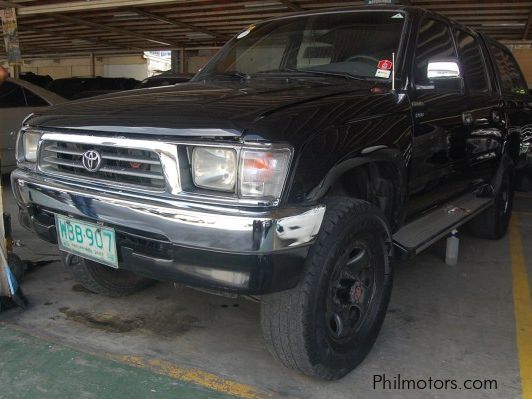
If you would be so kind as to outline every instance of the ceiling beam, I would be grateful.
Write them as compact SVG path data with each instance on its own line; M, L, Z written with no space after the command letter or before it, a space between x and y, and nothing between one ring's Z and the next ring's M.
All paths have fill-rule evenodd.
M1 0L0 3L0 8L16 8L20 7L20 5L7 1Z
M527 39L529 32L531 28L532 22L532 7L529 13L528 19L525 27L524 32L522 39L525 40Z
M28 6L16 5L19 8L18 15L30 15L65 12L94 10L146 5L157 5L181 3L186 3L188 0L105 0L94 0L88 1L85 0L81 1L74 1L48 4ZM0 4L10 2L1 0ZM13 2L12 4L8 7L13 7Z
M51 58L58 59L71 57L84 56L89 56L92 52L96 56L106 56L129 55L137 55L137 54L124 50L113 50L105 49L89 51L90 50L83 50L59 49L44 49L41 47L39 47L39 52L31 53L26 53L22 56L24 60L31 60L41 58ZM5 56L1 55L0 54L0 62Z
M478 9L479 7L478 2L470 2L465 4L461 4L451 3L447 2L447 4L424 4L419 6L432 10L448 10L471 9ZM532 2L505 2L501 3L483 3L481 9L481 10L503 8L503 9L512 8L527 8L532 6Z
M302 8L298 5L294 4L291 0L280 0L280 2L288 8L293 11L302 11Z
M229 36L204 28L191 24L177 20L173 19L160 15L151 13L135 7L130 7L129 10L138 14L145 17L162 22L175 26L182 28L186 28L196 32L200 32L219 38L226 40L229 39Z
M138 47L130 46L126 46L122 44L109 42L109 41L101 39L94 39L83 36L73 34L69 34L53 32L47 30L42 28L37 28L19 24L19 34L25 32L34 32L40 34L45 34L49 35L53 37L62 37L71 40L82 40L92 44L101 45L113 48L125 48L139 51L143 51L143 49Z
M124 29L110 26L79 18L69 16L62 14L52 13L54 14L48 14L50 17L77 25L82 25L94 28L100 30L104 30L127 36L139 38L139 39L167 46L181 47L181 44L174 42L170 40L163 40L148 34L139 34L139 33Z
M58 50L47 47L39 46L39 49L42 51L51 52L49 53L56 52ZM21 47L21 51L22 59L25 59L24 49L25 48ZM5 47L1 41L0 42L0 48L4 50L5 53ZM0 55L0 60L5 57L5 54L1 54L3 55Z

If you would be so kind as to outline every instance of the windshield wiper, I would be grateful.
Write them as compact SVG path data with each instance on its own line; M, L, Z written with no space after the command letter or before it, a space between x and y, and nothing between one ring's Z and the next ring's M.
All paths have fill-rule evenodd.
M277 74L282 75L297 73L296 74L318 75L333 76L342 78L347 79L362 80L366 80L366 78L354 75L347 72L340 72L320 70L312 70L292 68L285 68L281 69L262 71L257 72L252 75L273 75Z
M212 76L221 77L235 78L247 80L251 79L251 75L235 70L233 71L229 71L219 72L212 74Z
M349 79L362 80L366 80L366 78L360 76L354 75L348 72L341 72L321 70L302 69L290 68L291 69L286 69L293 72L302 73L306 73L318 75L334 76Z

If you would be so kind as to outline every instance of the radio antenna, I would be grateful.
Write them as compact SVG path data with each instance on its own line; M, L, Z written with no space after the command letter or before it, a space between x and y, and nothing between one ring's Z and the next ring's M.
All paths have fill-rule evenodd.
M392 52L392 92L395 92L395 52Z

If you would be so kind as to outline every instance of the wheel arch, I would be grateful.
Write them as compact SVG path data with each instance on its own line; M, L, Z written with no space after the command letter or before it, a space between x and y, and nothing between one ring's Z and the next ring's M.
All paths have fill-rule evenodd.
M402 209L406 196L407 173L402 154L399 150L385 146L375 146L366 148L353 157L339 162L331 169L320 183L309 195L309 199L317 201L321 200L328 195L344 196L350 198L362 199L375 204L381 209L387 218L393 230L397 227L402 213Z

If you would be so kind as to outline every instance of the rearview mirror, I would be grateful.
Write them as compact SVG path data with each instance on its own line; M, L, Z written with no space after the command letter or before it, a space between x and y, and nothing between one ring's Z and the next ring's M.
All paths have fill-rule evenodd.
M427 68L427 78L431 80L448 79L457 79L461 77L460 73L460 69L457 61L452 60L442 61L434 60L429 62Z

